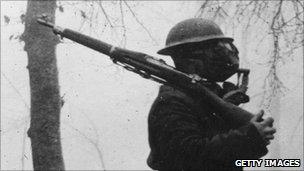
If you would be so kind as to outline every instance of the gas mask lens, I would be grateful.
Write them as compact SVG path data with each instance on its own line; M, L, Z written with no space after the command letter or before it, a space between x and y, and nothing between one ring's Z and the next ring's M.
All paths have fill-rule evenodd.
M225 68L230 69L237 69L239 62L238 52L235 46L230 42L222 41L218 41L214 48L214 54L215 54L213 59L216 61L221 61Z
M238 53L237 48L230 42L219 41L215 46L214 49L215 53L219 53L218 54L222 53L222 55L232 54L236 54L237 55Z

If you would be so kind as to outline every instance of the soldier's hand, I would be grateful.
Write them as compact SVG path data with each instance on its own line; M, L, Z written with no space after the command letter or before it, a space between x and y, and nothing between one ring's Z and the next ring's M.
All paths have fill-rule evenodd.
M256 127L258 131L262 137L265 141L266 145L268 145L270 144L270 140L274 139L274 134L276 131L276 130L273 126L274 119L271 117L269 117L264 120L262 118L264 114L264 111L262 110L252 118L250 122L254 124Z

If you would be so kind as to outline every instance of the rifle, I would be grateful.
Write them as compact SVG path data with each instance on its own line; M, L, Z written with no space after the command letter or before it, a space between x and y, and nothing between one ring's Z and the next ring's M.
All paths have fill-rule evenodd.
M184 73L165 63L165 61L156 58L143 53L120 48L72 30L67 28L63 29L46 20L44 16L36 21L40 24L52 28L53 32L57 35L64 37L80 44L95 50L110 57L114 63L120 65L130 71L134 72L147 79L151 79L160 83L169 85L197 94L207 103L212 106L215 111L216 112L233 126L238 127L244 125L249 122L254 115L251 113L237 106L227 102L222 99L205 87L204 84L205 80L197 76ZM240 69L236 72L239 74L244 74L243 78L244 84L248 83L248 77L249 69Z

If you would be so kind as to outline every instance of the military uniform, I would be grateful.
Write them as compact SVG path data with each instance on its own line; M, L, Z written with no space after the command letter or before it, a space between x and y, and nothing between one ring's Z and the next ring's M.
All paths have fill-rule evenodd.
M234 165L236 159L257 159L266 154L267 150L266 145L255 126L251 123L235 129L216 114L214 114L213 109L197 97L186 92L178 90L169 86L161 86L158 96L153 104L149 114L148 122L149 140L151 151L147 163L152 169L159 170L181 170L185 171L190 170L242 170L242 168ZM222 89L215 83L208 88L219 96L222 96Z

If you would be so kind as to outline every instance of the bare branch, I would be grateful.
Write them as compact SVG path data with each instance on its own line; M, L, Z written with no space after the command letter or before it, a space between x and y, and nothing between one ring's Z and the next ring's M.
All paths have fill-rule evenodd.
M25 152L26 144L27 132L27 128L28 130L27 124L29 120L27 118L23 133L23 138L22 143L23 141L22 146L21 161L21 170L23 171L25 166L25 160L24 160L26 157Z
M277 29L276 27L275 29L275 25L276 21L281 14L281 10L283 2L283 0L280 0L279 5L278 3L278 8L274 16L270 27L272 30L273 31Z
M9 84L17 94L20 98L24 104L27 109L30 109L30 107L27 103L23 96L22 96L20 92L14 85L6 75L1 71L1 75L6 79Z
M304 2L299 0L293 0L293 2L298 3L302 8L303 10L304 8ZM302 3L301 4L301 2L302 2Z
M224 18L228 16L227 12L221 7L224 6L227 2L228 1L223 2L222 6L218 0L217 2L217 9L214 13L213 19L215 20L217 17L217 16L221 16L219 17ZM223 12L224 14L225 15L222 14Z
M125 4L131 13L133 17L137 22L139 24L140 24L143 29L144 29L151 39L152 40L153 40L155 44L159 44L157 42L153 37L150 32L138 18L132 9L127 2L128 1L122 0Z
M237 9L234 14L233 18L234 18L236 17L239 23L240 22L241 22L242 19L239 18L244 18L245 14L244 16L244 13L251 4L255 2L256 1L252 0L250 1L242 7L242 4L245 2L241 1L236 5L237 8L235 9Z
M295 16L286 21L285 20L281 26L280 25L281 28L287 25L289 25L287 24L291 22L295 19L296 19L301 22L301 18L300 20L299 16L304 13L303 10L302 12L296 13Z
M273 53L269 61L270 65L270 68L268 74L265 79L264 82L264 91L266 91L266 86L267 84L271 91L268 93L265 92L262 102L267 108L269 107L272 101L279 93L283 93L283 90L287 88L283 85L283 83L279 78L277 74L277 66L280 60L282 59L280 55L280 51L279 38L282 33L283 33L281 28L280 27L280 19L282 19L281 8L282 8L283 0L281 0L278 5L277 9L274 13L270 27L272 36L273 38Z
M204 10L209 3L211 1L206 1L208 0L204 1L204 2L198 10L195 15L195 17L201 17L203 13Z
M103 7L102 2L103 1L97 1L98 4L103 13L111 28L113 28L113 24L111 22L107 13Z
M121 17L121 21L123 33L123 45L121 46L125 47L127 42L126 29L126 28L124 20L124 15L123 11L122 0L120 0L119 3Z
M97 140L93 140L81 131L78 129L69 124L66 125L68 125L76 132L86 139L89 143L91 143L96 150L101 163L102 169L105 170L105 164L103 158L102 152L99 145L98 140L96 141Z

